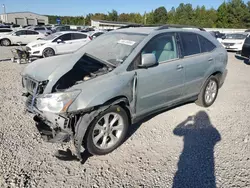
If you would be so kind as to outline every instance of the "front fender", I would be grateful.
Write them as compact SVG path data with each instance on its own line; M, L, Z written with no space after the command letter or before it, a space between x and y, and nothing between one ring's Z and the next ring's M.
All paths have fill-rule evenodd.
M70 106L68 110L68 112L72 112L79 111L93 107L102 105L106 103L108 101L115 98L120 97L126 97L131 104L134 100L134 87L136 76L137 75L133 72L125 72L125 73L117 75L118 74L114 74L111 76L108 75L100 78L100 79L94 79L90 82L83 83L71 88L72 89L81 89L82 91L81 93L76 99Z

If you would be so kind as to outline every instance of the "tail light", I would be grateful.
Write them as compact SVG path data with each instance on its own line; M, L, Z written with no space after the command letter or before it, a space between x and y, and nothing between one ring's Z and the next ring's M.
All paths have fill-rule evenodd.
M94 39L90 36L88 36L90 40Z

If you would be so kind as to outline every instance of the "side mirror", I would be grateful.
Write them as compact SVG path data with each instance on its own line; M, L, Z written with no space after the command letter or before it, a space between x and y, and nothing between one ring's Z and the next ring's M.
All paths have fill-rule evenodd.
M61 39L57 39L57 43L62 43L62 40Z
M151 53L147 54L143 54L142 57L141 61L141 65L137 66L141 68L146 68L156 65L157 63L155 55Z

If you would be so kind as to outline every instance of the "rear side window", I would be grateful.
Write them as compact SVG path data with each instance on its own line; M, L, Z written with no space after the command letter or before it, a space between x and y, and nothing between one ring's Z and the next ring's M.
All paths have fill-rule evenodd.
M22 35L26 35L26 33L27 35L26 30L19 30L21 31L17 31L16 34L18 36Z
M188 56L198 54L200 53L200 48L199 44L198 37L196 34L192 33L180 33L180 35L183 47L183 52L184 50L183 54L184 56Z
M11 32L13 31L10 29L0 29L0 33Z
M198 37L199 39L201 50L202 53L206 52L210 52L214 50L216 47L214 44L207 39L202 36L199 35Z
M87 36L85 34L73 33L72 34L72 40L83 39L85 39Z
M27 35L38 35L38 32L33 31L29 30L25 31L27 32Z
M65 34L59 37L58 39L61 39L63 41L67 41L72 40L71 35L70 33L66 34Z

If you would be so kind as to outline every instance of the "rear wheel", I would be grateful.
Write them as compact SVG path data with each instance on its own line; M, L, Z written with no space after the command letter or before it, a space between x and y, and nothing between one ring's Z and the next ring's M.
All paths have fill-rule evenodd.
M196 102L197 105L204 107L210 107L215 101L217 97L219 88L218 80L216 76L211 76L205 83L198 97L198 100Z
M85 136L84 143L85 149L94 155L104 155L109 153L116 149L124 140L128 130L129 123L127 114L125 110L119 106L115 105L103 112L96 118L91 123L88 130L87 131Z
M55 55L55 53L53 49L51 48L45 48L43 51L43 57L50 57Z
M10 40L8 39L2 39L1 41L1 45L4 46L10 46L11 44Z

